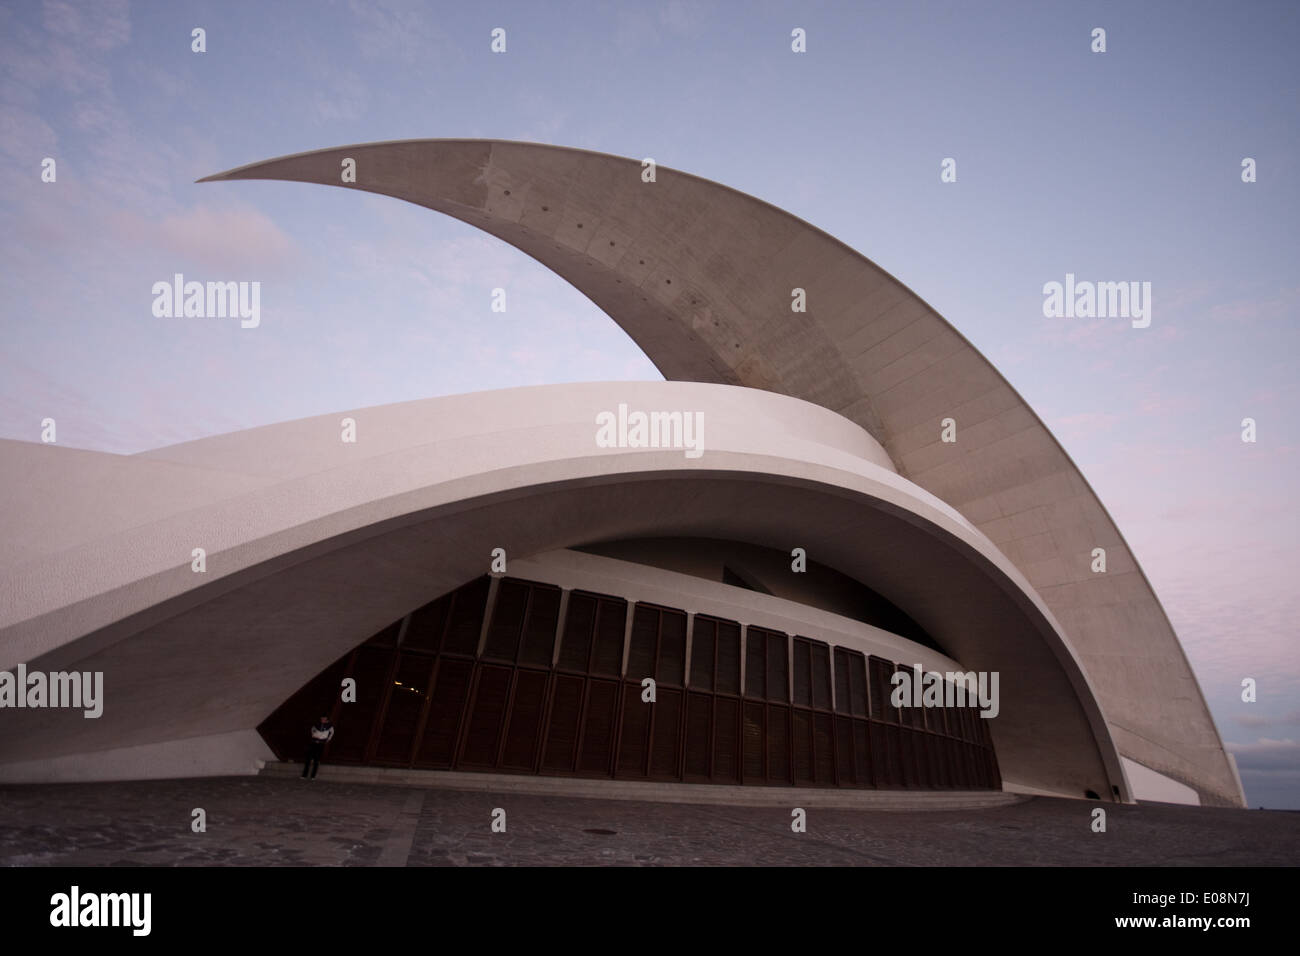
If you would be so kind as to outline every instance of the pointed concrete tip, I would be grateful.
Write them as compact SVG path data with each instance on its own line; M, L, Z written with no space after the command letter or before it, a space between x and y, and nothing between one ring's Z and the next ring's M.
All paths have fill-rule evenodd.
M219 181L225 180L233 178L234 174L247 167L237 167L232 169L206 176L196 180L195 183L201 183Z
M280 157L276 159L263 160L229 169L225 171L203 177L194 182L198 183L242 179L261 178L255 174L249 175L255 171L272 166L281 160L294 157Z

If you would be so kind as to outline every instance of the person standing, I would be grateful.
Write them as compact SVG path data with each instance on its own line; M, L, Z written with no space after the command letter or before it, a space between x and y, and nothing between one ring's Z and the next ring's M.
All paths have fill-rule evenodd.
M310 743L302 775L304 779L308 779L310 770L310 778L315 779L319 766L320 758L327 743L332 739L335 729L327 716L322 716L316 724L311 727L310 736Z

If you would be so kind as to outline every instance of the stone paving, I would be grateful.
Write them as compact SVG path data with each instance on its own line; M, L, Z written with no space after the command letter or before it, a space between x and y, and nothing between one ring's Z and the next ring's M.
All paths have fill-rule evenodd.
M710 806L408 788L317 780L236 777L138 782L0 786L0 866L219 865L451 866L478 865L821 865L885 866L1054 865L1292 866L1300 862L1300 813L1153 806L1109 806L1106 834L1091 832L1090 802L1039 797L999 808L957 811L880 811L808 809L807 833L791 832L789 809ZM191 832L192 809L206 810L207 832ZM491 832L494 808L506 810L506 832Z

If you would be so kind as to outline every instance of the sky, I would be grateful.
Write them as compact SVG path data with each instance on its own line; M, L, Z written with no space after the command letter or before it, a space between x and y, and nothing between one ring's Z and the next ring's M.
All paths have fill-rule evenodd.
M1300 427L1296 361L1300 304L1300 4L1208 2L434 3L394 0L292 2L0 2L0 438L40 441L43 418L56 419L58 444L122 454L299 417L468 391L557 382L659 379L663 377L618 326L566 282L515 249L466 225L392 199L298 183L194 183L198 178L269 157L346 144L408 138L497 138L565 145L643 159L715 180L784 208L864 253L925 299L995 364L1059 439L1115 519L1172 619L1253 806L1300 809L1300 662L1297 658ZM188 278L261 282L261 325L155 317L152 286L180 272ZM1082 280L1151 282L1151 326L1138 330L1123 318L1045 318L1043 286L1070 273ZM508 312L490 310L492 289L508 289ZM956 160L956 182L940 182L943 159ZM806 30L806 53L791 50L793 29ZM1240 440L1245 417L1256 420L1256 442ZM493 29L505 29L506 52L491 51ZM1241 700L1245 678L1257 682L1257 701ZM1242 182L1244 158L1255 160L1256 182ZM1092 52L1096 27L1106 30L1106 52ZM205 30L206 51L193 51L193 29ZM55 181L42 181L44 159L55 159Z

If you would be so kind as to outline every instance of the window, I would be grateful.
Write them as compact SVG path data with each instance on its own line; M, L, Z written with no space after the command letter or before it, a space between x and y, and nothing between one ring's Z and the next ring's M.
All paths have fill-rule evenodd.
M690 690L686 699L686 739L684 759L685 777L692 780L736 783L740 781L741 750L740 671L740 624L704 615L697 615L693 618Z
M484 575L394 621L307 682L257 728L281 759L302 759L309 727L325 712L337 725L325 762L726 783L860 787L999 788L1001 784L990 729L974 706L894 708L890 676L908 666L810 638L646 603L633 607L625 675L622 671L629 607L622 598L580 591L567 595L554 585L501 577L493 593ZM340 701L343 678L356 681L356 702ZM643 677L656 680L656 701L642 701Z

